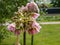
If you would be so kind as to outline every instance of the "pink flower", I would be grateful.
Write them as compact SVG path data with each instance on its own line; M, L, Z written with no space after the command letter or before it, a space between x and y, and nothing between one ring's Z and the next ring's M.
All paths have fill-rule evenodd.
M39 11L37 4L33 2L30 2L29 4L28 2L26 6L28 7L28 11L33 12L34 12L38 13Z
M31 16L35 19L37 19L40 14L36 13L35 13Z
M24 12L28 11L28 8L23 6L21 7L21 11L25 11Z
M19 35L21 31L19 30L15 30L15 33L14 31L15 35Z
M38 24L40 23L37 23L35 20L32 25L33 28L37 28L36 29L38 32L41 28L42 27Z
M35 34L37 32L35 30L31 29L29 29L28 32L30 34Z
M38 31L33 29L31 29L29 30L28 31L29 34L34 34L38 33Z
M32 27L32 29L29 29L28 32L30 34L35 34L39 32L40 32L41 27L37 22L33 22Z
M11 24L9 24L7 28L9 29L7 30L14 32L16 28L15 29L15 24L13 23Z

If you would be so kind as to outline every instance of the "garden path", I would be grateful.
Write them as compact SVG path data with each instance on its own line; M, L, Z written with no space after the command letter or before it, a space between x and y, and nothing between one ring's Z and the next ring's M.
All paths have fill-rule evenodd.
M41 22L38 24L60 24L60 20L59 22ZM6 22L7 23L1 24L0 25L1 26L6 26L10 24Z

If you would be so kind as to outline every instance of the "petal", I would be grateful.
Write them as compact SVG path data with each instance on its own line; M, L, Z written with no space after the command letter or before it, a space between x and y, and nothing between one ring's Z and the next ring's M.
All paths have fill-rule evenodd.
M8 28L8 30L13 32L14 30L15 32L15 24L13 23L11 24L9 24L7 28Z

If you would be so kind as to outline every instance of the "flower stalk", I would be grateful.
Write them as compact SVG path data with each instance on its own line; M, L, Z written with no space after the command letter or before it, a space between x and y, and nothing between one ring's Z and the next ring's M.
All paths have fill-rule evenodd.
M20 39L18 34L17 36L16 34L16 41L15 45L20 45L19 40Z

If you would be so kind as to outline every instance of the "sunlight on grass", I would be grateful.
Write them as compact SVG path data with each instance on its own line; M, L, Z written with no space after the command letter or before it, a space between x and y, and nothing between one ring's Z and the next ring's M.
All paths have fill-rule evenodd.
M54 25L41 25L42 27L41 32L35 35L34 36L34 45L60 45L60 24L56 25L58 24ZM0 45L14 45L16 40L15 41L16 38L13 34L12 37L7 38L2 41ZM27 40L26 38L27 44L27 45L31 45L30 42L31 44L30 40L31 42L31 35L27 34L27 38L26 36ZM23 40L23 35L21 33L20 37L20 41L21 45L24 45L22 44Z

